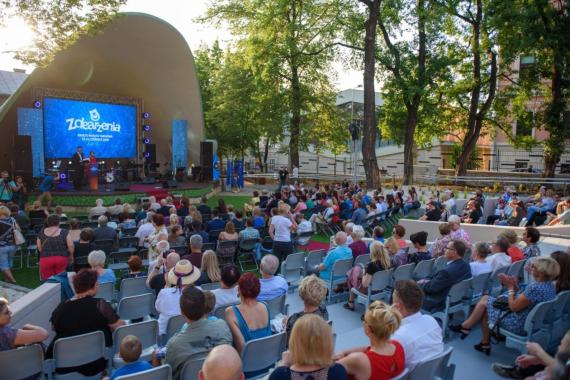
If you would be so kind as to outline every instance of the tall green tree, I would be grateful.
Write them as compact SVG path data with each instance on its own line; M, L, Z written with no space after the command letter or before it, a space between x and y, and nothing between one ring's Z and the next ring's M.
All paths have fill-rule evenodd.
M0 0L0 23L7 18L16 15L22 17L32 29L34 33L33 46L24 50L14 52L15 58L25 63L45 66L51 61L56 53L71 45L84 35L97 33L110 21L117 16L120 6L124 4L127 0L60 0L56 1L42 0Z
M498 43L501 48L501 78L509 84L499 92L501 97L497 113L497 125L505 130L509 130L513 118L528 123L537 128L546 130L550 136L544 141L540 142L544 149L544 177L554 177L556 167L565 149L565 139L570 136L570 123L564 113L568 108L570 93L570 1L532 0L503 0L493 2L491 7L493 27L498 30ZM517 62L522 57L530 63L523 71ZM529 115L528 111L532 108L534 114Z
M250 0L224 0L212 4L202 21L209 22L213 19L228 23L230 29L238 39L237 45L245 52L253 67L264 75L273 75L279 80L280 86L285 92L289 116L288 128L290 165L299 166L299 149L303 133L303 116L311 108L311 104L318 94L318 89L326 86L330 79L327 74L329 70L333 52L330 46L335 37L339 26L338 21L343 10L340 0L278 0L272 1Z

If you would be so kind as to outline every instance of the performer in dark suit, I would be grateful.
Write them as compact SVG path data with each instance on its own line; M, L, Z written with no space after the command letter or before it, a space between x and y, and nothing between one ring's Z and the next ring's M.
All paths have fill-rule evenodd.
M469 264L462 259L468 247L460 240L452 240L447 245L445 249L445 255L448 259L448 263L445 268L437 272L431 280L427 281L418 280L418 284L422 285L425 294L425 298L423 304L422 309L431 312L441 310L444 308L446 298L451 287L457 283L471 277L471 269Z
M82 152L82 147L78 145L76 153L73 154L72 161L72 168L74 171L73 182L75 190L81 190L83 182L84 174L84 158Z

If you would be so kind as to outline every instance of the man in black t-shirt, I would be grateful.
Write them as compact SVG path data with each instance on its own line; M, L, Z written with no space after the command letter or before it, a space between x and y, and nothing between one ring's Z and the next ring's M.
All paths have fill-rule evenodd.
M160 290L164 288L166 284L165 273L167 273L173 268L174 268L177 262L180 261L180 255L175 252L170 252L165 259L161 256L163 255L158 256L156 264L151 268L149 270L147 282L147 286L154 291L157 297ZM160 270L163 269L163 272Z
M423 216L419 218L420 220L435 221L439 221L441 218L441 211L439 207L437 207L436 201L432 201L427 204L427 208L426 212Z
M279 191L283 190L282 189L286 184L287 177L288 175L288 171L286 167L282 167L279 171L279 176L280 186L278 190Z

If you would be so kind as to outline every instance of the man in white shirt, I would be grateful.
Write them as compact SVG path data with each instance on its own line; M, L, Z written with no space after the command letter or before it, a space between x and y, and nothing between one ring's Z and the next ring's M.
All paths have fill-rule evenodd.
M139 247L143 247L148 248L148 243L145 242L145 239L153 233L154 233L156 229L153 224L152 221L154 213L149 211L146 218L145 222L139 227L135 235L139 239L138 242Z
M512 262L511 257L506 253L511 244L506 238L502 237L496 240L492 245L492 254L486 258L486 261L491 264L493 272L500 268L509 266Z
M287 282L282 276L274 276L279 267L279 259L274 255L268 254L262 257L260 264L260 270L262 278L260 280L260 292L257 298L258 301L269 301L286 294L288 290L288 286Z
M387 203L385 201L384 196L380 195L378 198L378 203L376 204L376 208L378 212L378 213L382 213L386 211L387 211L388 207Z
M236 304L240 302L240 299L238 295L237 284L241 275L237 267L233 265L229 265L222 269L221 278L220 284L221 288L212 291L216 297L216 301L215 308L227 305Z
M410 371L420 362L442 352L444 347L443 343L442 330L437 322L432 316L420 313L420 310L423 303L423 291L414 280L401 280L396 283L393 295L393 305L401 314L403 318L399 328L391 337L401 343L405 353L405 365Z

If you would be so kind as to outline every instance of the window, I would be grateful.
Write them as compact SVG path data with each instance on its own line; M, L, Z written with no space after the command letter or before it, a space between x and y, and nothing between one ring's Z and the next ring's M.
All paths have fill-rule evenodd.
M519 78L522 79L529 79L532 70L535 63L535 58L532 56L523 56L520 58L519 71Z
M534 116L532 112L527 112L527 114L522 118L517 120L516 123L516 134L515 132L516 137L525 137L527 136L532 137L533 122L533 118Z

